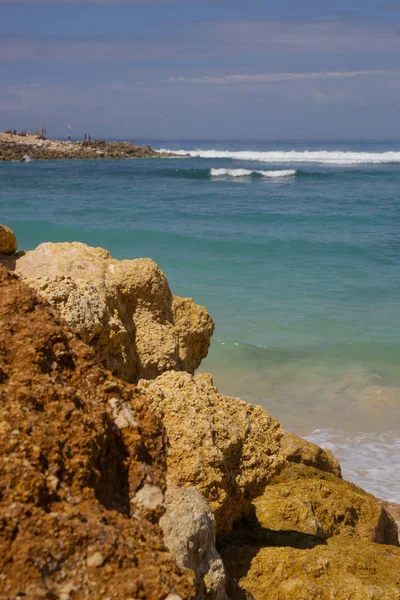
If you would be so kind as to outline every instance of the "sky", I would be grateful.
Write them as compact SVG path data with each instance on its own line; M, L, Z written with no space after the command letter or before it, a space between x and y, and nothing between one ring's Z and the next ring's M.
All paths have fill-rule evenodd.
M400 1L358 0L212 0L0 0L0 130L46 126L49 137L66 137L69 123L75 139L87 133L94 137L135 139L285 140L400 140Z

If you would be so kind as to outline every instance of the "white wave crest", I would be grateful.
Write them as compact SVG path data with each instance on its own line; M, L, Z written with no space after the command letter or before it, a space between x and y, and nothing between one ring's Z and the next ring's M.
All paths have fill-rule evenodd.
M363 433L351 434L343 431L323 429L325 430L316 430L306 437L311 441L325 448L332 450L341 463L343 477L353 482L369 492L385 500L400 502L400 481L398 475L398 470L400 446L400 438L393 433Z
M267 171L259 170L237 169L212 168L210 171L211 177L236 177L240 178L253 176L251 175L256 174L266 177L274 178L292 176L296 175L296 170L283 170Z
M396 163L400 163L400 152L396 151L380 152L361 152L339 151L254 151L222 151L213 149L207 150L196 149L194 150L174 150L160 149L159 152L172 152L177 155L188 155L192 157L209 158L224 158L251 161L257 161L269 163L314 163L344 165L371 164Z

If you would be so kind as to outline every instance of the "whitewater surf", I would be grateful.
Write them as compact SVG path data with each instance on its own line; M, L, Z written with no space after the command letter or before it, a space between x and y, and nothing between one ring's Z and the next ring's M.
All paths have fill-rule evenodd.
M163 148L158 150L160 152L172 152L177 155L213 159L231 159L245 161L252 161L268 163L313 163L337 165L380 164L400 163L400 152L396 151L378 152L331 151L326 150L314 151L263 151L241 150L237 151L209 149L186 149L172 150Z

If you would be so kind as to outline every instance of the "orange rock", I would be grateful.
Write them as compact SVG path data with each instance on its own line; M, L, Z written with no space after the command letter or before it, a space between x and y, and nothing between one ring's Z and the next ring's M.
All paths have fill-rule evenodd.
M165 436L163 426L131 386L113 378L110 373L99 366L91 349L67 330L49 306L11 272L0 266L0 597L13 598L20 594L33 599L45 597L70 598L118 598L163 599L172 593L190 599L194 593L192 572L178 567L167 552L157 523L164 511L163 498L165 487Z

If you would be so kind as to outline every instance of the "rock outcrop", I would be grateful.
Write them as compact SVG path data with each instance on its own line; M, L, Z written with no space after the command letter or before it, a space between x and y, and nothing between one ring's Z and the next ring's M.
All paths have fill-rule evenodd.
M99 366L91 350L67 330L48 305L8 270L0 268L0 598L58 598L62 600L85 598L135 598L139 599L193 598L193 573L177 566L165 548L158 522L164 511L163 502L165 486L165 432L161 423L131 386L113 378L110 373Z
M351 483L338 478L332 477L330 481L314 478L300 480L268 486L262 495L253 501L256 519L261 527L276 531L291 530L314 536L326 540L332 536L339 535L363 539L379 543L397 545L397 529L382 502Z
M0 161L23 161L26 155L35 160L76 159L100 159L153 158L172 157L174 153L154 151L150 146L143 146L135 145L129 142L106 142L100 139L81 141L76 142L44 139L35 135L0 133Z
M341 469L338 461L331 451L327 449L323 449L317 445L302 438L290 432L285 432L281 442L281 454L287 462L305 466L310 466L322 471L341 477Z
M32 287L53 306L71 328L80 334L83 340L93 347L100 362L115 375L129 382L153 378L168 370L183 370L193 373L207 353L214 327L214 323L206 310L191 299L173 297L164 274L151 259L114 260L105 249L90 247L82 243L43 243L34 250L18 256L12 262L3 257L0 261L11 267Z
M166 429L170 445L168 455L168 476L177 486L196 486L205 497L215 516L218 533L230 531L233 522L249 509L250 501L261 493L267 484L279 471L285 463L279 454L280 442L283 432L278 422L260 407L251 405L237 398L228 397L218 393L209 376L201 375L194 377L188 373L168 372L153 380L141 380L138 385L141 395L147 399L152 409L162 420Z
M274 547L254 548L244 547L235 549L225 556L225 564L231 577L240 578L240 587L255 600L400 600L400 548L370 543L362 540L343 539L339 537L333 537L325 544L305 549L300 547Z
M222 560L215 547L215 519L206 501L199 491L195 487L179 488L170 483L166 493L166 511L160 521L167 547L178 565L193 570L196 576L196 600L228 600L225 590L226 582L225 572Z
M0 588L0 596L13 597L76 599L87 597L177 600L196 596L196 600L400 600L399 506L381 501L341 478L340 465L332 453L285 431L264 409L218 393L209 375L193 373L207 353L214 325L206 310L189 299L173 297L163 273L150 259L116 261L104 249L75 244L42 244L33 252L1 254L0 261L13 269L54 308L54 312L12 273L0 267ZM137 383L136 389L115 378L96 363L95 357L120 378ZM64 321L92 346L94 353L63 326ZM167 468L168 488L164 502Z
M0 224L0 253L9 254L15 253L17 250L17 244L16 237L13 231L8 227L6 225Z
M312 599L333 600L399 600L400 554L397 525L383 502L350 483L325 470L302 464L287 463L282 471L253 503L250 513L235 524L230 534L220 540L219 547L232 587L230 597L235 600L249 595L256 600L307 600ZM322 466L327 467L324 459Z

